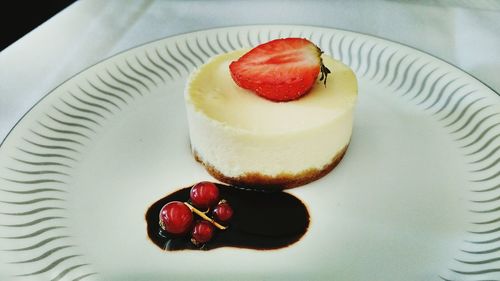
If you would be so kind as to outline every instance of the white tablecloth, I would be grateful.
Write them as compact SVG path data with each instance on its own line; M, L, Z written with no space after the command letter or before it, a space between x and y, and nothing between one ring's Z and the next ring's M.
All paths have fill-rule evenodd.
M432 54L453 64L472 74L500 93L500 0L482 0L368 1L209 1L113 0L109 1L91 0L82 0L76 2L4 50L0 54L0 141L29 108L52 89L80 71L123 50L157 39L176 34L217 27L254 24L295 24L339 28L373 35L399 42Z

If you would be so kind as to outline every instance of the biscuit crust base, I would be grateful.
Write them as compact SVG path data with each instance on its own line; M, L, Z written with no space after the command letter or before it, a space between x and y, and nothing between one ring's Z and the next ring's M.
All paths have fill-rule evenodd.
M281 173L275 176L269 176L256 172L246 173L237 177L229 177L225 175L209 163L202 160L202 159L194 149L193 152L195 159L203 165L210 175L222 182L236 186L262 190L281 190L301 186L316 180L324 176L334 169L342 159L347 151L348 145L347 145L338 153L333 157L330 163L325 165L322 169L311 168L295 174L289 173Z

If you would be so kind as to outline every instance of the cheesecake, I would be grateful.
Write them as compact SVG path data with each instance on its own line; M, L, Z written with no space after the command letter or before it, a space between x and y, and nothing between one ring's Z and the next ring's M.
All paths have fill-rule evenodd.
M331 72L326 81L316 81L308 93L297 99L285 102L271 101L239 86L233 79L228 66L250 50L238 50L215 56L192 73L188 79L184 94L192 153L195 159L203 165L210 175L221 181L233 185L264 189L276 188L281 189L299 186L318 179L330 172L342 160L350 142L353 125L353 116L357 95L357 81L354 73L348 66L324 54L321 55L322 62Z

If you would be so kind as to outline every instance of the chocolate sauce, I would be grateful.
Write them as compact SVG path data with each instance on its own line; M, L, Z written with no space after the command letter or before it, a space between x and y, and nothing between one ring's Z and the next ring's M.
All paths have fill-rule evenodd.
M159 200L150 206L146 213L147 231L149 237L153 243L162 249L169 250L201 249L206 250L222 247L234 247L267 250L285 247L298 241L306 233L309 223L309 215L306 207L299 199L288 193L279 191L267 192L238 188L232 186L217 184L220 191L220 198L228 201L234 210L234 214L226 230L217 230L212 240L201 247L194 246L191 242L189 234L180 237L173 236L161 229L159 225L159 213L161 208L170 201L188 201L190 187L179 190ZM195 214L195 220L200 218Z

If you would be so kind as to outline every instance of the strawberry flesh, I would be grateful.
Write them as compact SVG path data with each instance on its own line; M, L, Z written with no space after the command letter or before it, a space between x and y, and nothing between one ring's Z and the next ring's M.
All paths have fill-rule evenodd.
M254 48L242 56L237 60L232 62L229 67L231 75L236 84L243 88L253 91L258 95L272 101L279 102L295 100L306 94L312 87L315 83L319 73L324 69L321 58L321 50L311 42L306 39L300 38L286 38L269 41Z

